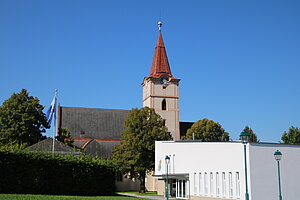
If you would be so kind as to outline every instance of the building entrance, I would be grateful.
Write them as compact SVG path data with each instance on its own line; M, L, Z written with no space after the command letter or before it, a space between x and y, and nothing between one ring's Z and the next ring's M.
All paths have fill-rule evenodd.
M184 199L188 198L189 194L188 193L189 189L188 191L188 180L186 179L176 179L176 198L180 198Z
M174 198L183 199L187 199L189 195L188 184L188 180L186 179L169 179L169 197Z

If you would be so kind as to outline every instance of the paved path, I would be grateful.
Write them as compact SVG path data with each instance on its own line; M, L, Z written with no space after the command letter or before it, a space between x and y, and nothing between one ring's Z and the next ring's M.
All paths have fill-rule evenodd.
M161 200L165 200L167 198L160 196L145 196L139 195L132 193L118 193L116 194L127 196L142 198L147 199Z

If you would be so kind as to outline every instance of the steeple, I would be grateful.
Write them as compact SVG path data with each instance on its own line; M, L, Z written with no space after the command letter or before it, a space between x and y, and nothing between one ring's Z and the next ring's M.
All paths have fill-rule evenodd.
M179 114L179 83L180 79L173 78L170 68L164 44L162 36L161 29L162 23L158 21L159 32L151 68L150 72L150 76L144 78L142 85L143 89L143 107L153 108L157 114L161 116L165 125L168 129L172 136L174 140L180 140Z
M159 30L158 40L157 41L153 59L150 73L150 77L155 78L159 78L163 75L167 75L171 78L174 78L171 73L171 72L167 56L166 51L163 40L161 30L162 23L160 22L158 22Z

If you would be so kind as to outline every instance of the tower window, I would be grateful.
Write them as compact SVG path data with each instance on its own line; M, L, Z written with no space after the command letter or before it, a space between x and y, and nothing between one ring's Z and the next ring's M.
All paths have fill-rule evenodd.
M166 101L167 100L163 99L162 104L162 110L166 110Z
M163 126L166 126L166 119L163 119Z

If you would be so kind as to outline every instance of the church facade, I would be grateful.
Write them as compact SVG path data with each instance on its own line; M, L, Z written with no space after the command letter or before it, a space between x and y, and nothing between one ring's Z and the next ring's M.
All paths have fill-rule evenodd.
M130 110L104 109L71 107L67 107L58 105L58 128L67 128L71 131L71 136L74 140L74 145L84 150L88 154L105 158L110 158L112 155L112 150L116 145L120 144L121 134L124 129L124 122ZM158 38L155 49L149 76L144 77L142 84L142 95L143 107L153 108L163 119L165 125L172 136L173 140L180 140L181 135L185 135L188 129L192 126L193 122L179 122L179 85L180 79L175 78L171 72L161 30L161 22L159 26ZM124 178L116 182L117 191L139 190L139 182ZM155 179L150 174L146 179L146 189L149 191L155 191L164 185L164 181Z
M74 140L74 145L75 145L83 149L89 154L105 158L111 157L112 150L114 146L120 143L121 134L124 129L124 122L128 114L129 110L106 109L86 108L72 107L58 106L58 128L67 128L71 131L71 135ZM158 23L159 27L158 38L155 49L152 64L150 70L150 75L144 78L142 84L142 95L143 107L148 106L146 107L154 108L156 112L162 117L165 124L172 136L174 140L180 140L181 135L185 135L188 128L192 126L193 122L179 122L179 85L180 79L175 78L171 72L161 30L161 23Z

